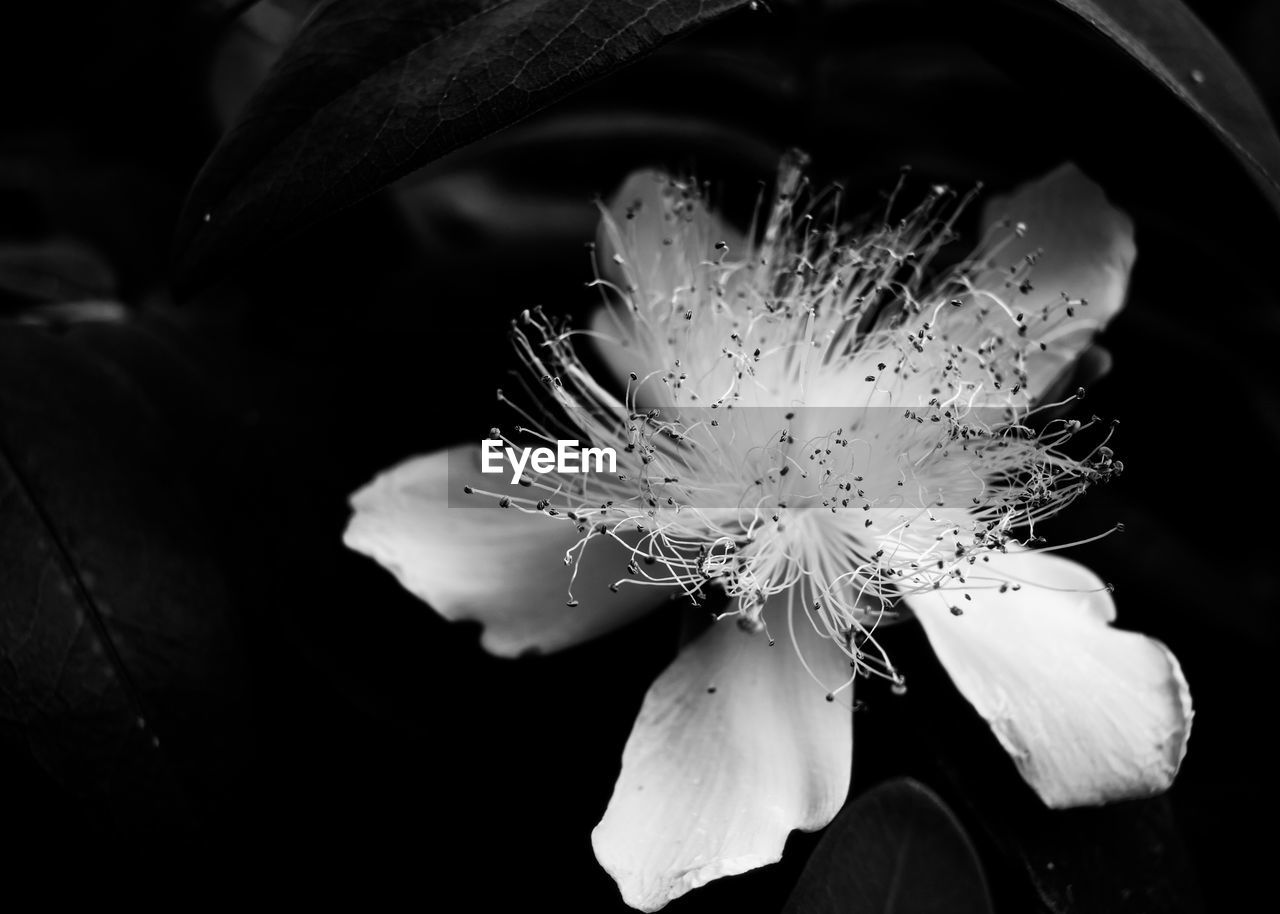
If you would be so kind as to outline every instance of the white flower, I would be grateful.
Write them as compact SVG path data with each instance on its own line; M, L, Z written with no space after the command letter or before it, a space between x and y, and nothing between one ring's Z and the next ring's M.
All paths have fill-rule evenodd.
M410 460L357 492L346 544L375 558L447 618L481 621L484 647L499 655L564 648L624 624L672 593L695 603L727 594L720 621L689 643L649 690L625 750L615 791L593 837L596 854L632 906L649 911L713 879L777 861L789 831L821 829L845 802L851 769L853 684L860 675L904 681L875 637L878 626L908 616L919 620L958 688L986 720L1031 787L1052 807L1092 804L1158 792L1170 785L1184 754L1193 713L1179 665L1163 644L1116 628L1110 590L1091 571L1053 554L1036 533L1036 524L1120 469L1096 420L1052 418L1044 399L1122 305L1135 252L1130 222L1075 167L1067 166L985 207L983 240L972 257L948 271L933 266L961 206L941 187L905 218L862 231L840 226L836 190L812 200L795 161L788 161L758 242L716 221L696 186L649 171L632 176L603 216L599 248L606 299L590 330L576 334L535 310L514 323L515 342L554 407L545 421L524 406L514 437L573 438L619 450L616 475L530 474L510 491L479 472L476 445ZM574 350L574 335L590 336L615 378L594 378ZM463 488L486 508L455 504Z

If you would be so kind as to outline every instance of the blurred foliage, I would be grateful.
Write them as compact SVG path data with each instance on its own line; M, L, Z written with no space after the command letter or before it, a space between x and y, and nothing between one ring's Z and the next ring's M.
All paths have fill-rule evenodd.
M953 813L939 797L921 783L900 777L869 788L847 804L834 821L826 828L782 914L844 914L851 911L879 914L908 911L918 914L990 914L993 910L979 858Z

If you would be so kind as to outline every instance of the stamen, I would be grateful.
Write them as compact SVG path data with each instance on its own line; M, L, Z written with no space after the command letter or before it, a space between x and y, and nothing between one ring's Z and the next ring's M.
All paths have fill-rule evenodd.
M618 452L616 474L525 473L529 498L469 488L505 507L575 524L582 537L564 555L572 569L567 603L577 607L574 585L590 538L609 537L629 556L608 590L629 586L663 587L700 605L714 588L733 601L730 615L747 631L768 635L768 616L781 593L793 649L817 682L795 634L796 613L849 658L852 674L843 684L819 683L822 695L838 700L859 676L883 678L900 695L906 684L875 637L880 625L901 619L903 597L936 591L959 616L972 590L1018 588L1022 583L982 575L980 562L1012 548L1046 552L1094 541L1123 527L1069 544L1042 546L1035 526L1124 469L1109 447L1114 427L1082 457L1072 457L1073 442L1099 422L1049 417L1085 396L1083 388L1055 404L1031 404L1026 359L1090 323L1074 315L1083 302L1065 296L1040 308L1017 297L1030 293L1038 253L999 267L1001 253L1026 226L997 226L975 257L932 279L940 252L955 238L954 222L978 191L960 197L938 186L904 216L893 216L907 179L903 172L879 227L856 230L840 222L841 189L813 193L802 175L803 156L785 158L759 241L737 251L716 234L697 184L670 180L661 188L661 213L628 210L623 225L600 207L615 270L592 281L610 314L613 332L575 331L532 308L512 324L513 344L527 367L531 401L548 406L540 420L500 391L498 397L523 420L515 433L548 442L565 437ZM576 335L611 342L628 360L621 392L592 377L573 349ZM662 274L643 255L655 242L641 231L662 231Z

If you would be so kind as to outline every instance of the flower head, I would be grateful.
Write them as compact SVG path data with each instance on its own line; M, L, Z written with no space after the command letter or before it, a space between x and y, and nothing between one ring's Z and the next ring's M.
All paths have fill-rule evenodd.
M588 330L577 331L535 309L513 323L513 339L538 384L542 410L505 395L521 419L502 439L578 439L617 450L619 466L610 474L527 473L509 492L476 475L468 457L429 456L395 469L358 494L347 543L389 566L409 588L447 615L486 621L486 645L499 653L567 645L627 620L664 594L715 605L719 622L686 646L649 692L625 751L621 776L593 843L631 905L652 910L705 881L777 860L788 831L826 825L847 794L851 750L849 696L859 675L906 681L875 637L880 626L909 616L919 619L958 687L990 724L1030 785L1051 805L1090 804L1165 788L1182 760L1191 706L1176 660L1156 641L1108 627L1115 615L1108 588L1086 569L1051 554L1036 525L1123 468L1108 446L1112 426L1057 412L1084 393L1059 391L1076 359L1120 308L1134 255L1131 225L1087 178L1069 165L987 208L984 234L970 258L943 265L964 200L938 186L911 212L873 224L845 222L838 189L812 194L794 155L785 160L769 213L759 231L741 235L715 219L698 185L649 171L632 176L603 214L598 249L604 302ZM445 486L467 492L498 510L449 509ZM491 577L465 570L501 555L504 565ZM594 352L609 369L603 378L588 367ZM532 587L543 603L521 608Z

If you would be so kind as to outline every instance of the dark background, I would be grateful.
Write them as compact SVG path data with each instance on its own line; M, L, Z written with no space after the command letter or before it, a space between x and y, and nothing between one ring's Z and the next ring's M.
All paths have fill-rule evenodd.
M624 909L589 847L643 691L674 654L680 622L675 606L593 644L543 658L499 661L479 651L474 627L446 624L340 541L350 491L405 456L476 437L502 417L492 395L513 365L502 331L528 305L584 315L593 200L641 164L697 169L733 217L743 221L783 147L810 151L817 179L842 179L854 198L874 206L908 163L917 192L937 181L1002 189L1073 158L1136 220L1139 256L1127 309L1105 335L1116 364L1085 405L1123 421L1116 449L1128 471L1053 523L1050 538L1076 539L1123 519L1128 532L1072 553L1115 584L1121 625L1164 639L1184 664L1198 713L1187 762L1167 798L1066 813L1045 813L910 625L887 637L912 686L904 698L868 685L855 722L854 794L895 774L915 775L950 803L979 849L999 911L1214 911L1238 909L1269 886L1277 794L1270 780L1278 585L1273 554L1280 419L1275 352L1280 340L1275 261L1280 224L1239 165L1198 120L1120 53L1050 4L840 2L728 17L506 132L456 153L248 263L224 282L176 298L168 274L173 225L194 175L289 29L286 16L230 24L216 2L34 3L0 13L0 459L0 843L10 880L54 891L117 886L78 878L100 864L134 888L176 880L194 895L247 886L321 899L337 885L398 892L429 909L547 907L601 912ZM1275 108L1280 99L1280 3L1194 3ZM706 887L671 905L671 912L778 910L817 839L795 835L782 864ZM76 613L83 600L102 608L101 620Z

